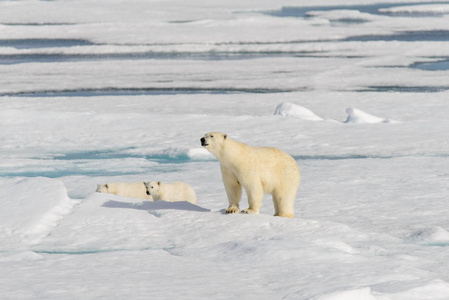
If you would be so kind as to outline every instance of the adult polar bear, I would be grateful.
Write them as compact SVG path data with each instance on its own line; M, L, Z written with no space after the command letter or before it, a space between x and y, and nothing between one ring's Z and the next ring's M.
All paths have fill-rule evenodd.
M263 194L272 194L275 211L275 216L288 217L293 218L294 214L294 202L299 185L300 179L300 172L296 162L292 157L279 149L266 147L253 147L231 139L226 134L219 132L208 132L201 140L201 145L214 155L220 162L222 177L226 191L229 203L226 213L235 213L239 212L239 204L242 192L242 185L245 189L248 197L249 208L242 211L244 213L258 213L262 202Z

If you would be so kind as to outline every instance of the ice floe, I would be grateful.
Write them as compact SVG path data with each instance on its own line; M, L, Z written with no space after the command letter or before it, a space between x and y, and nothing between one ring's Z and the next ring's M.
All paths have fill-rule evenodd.
M341 9L343 10L321 11L310 11L306 13L306 17L316 17L331 20L329 21L348 23L359 23L368 22L374 19L379 18L367 13L363 13L356 10L347 10Z
M379 12L385 13L398 14L413 14L417 13L432 14L448 14L449 12L449 5L447 4L424 4L422 5L400 6L393 7L387 8L381 8L380 7Z

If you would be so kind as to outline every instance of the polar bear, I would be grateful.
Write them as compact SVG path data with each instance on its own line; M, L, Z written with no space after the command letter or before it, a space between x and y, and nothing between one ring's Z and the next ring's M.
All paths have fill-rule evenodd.
M218 132L210 132L200 139L202 145L219 160L222 174L222 177L229 203L226 213L235 213L239 212L239 204L242 192L242 185L245 189L248 197L249 208L242 211L244 213L258 213L261 205L264 194L271 194L273 200L275 211L275 216L287 217L294 218L294 202L299 185L300 179L300 172L296 161L289 155L275 148L261 147L253 147L231 139L226 134Z
M152 196L148 195L147 196L145 184L144 182L134 182L130 183L118 182L113 183L99 184L97 186L96 192L113 194L121 196L133 198L144 199L153 201Z
M195 192L193 188L189 184L182 182L164 183L152 181L145 183L146 191L147 195L151 195L154 200L162 200L170 202L181 201L187 201L191 203L196 204L197 200Z

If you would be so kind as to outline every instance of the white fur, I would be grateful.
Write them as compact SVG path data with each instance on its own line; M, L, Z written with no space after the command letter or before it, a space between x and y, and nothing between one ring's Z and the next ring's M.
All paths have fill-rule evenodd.
M219 160L221 168L222 176L229 203L226 213L234 213L239 212L239 204L242 192L242 185L245 189L248 197L249 208L241 211L245 213L258 213L262 202L263 194L272 194L275 211L275 216L290 217L294 217L294 202L299 185L300 179L300 172L296 162L291 156L280 150L275 148L261 147L253 147L233 140L225 134L218 132L209 132L201 140L202 146L208 150Z
M133 198L144 199L153 201L153 198L146 193L146 188L144 182L139 182L127 183L118 182L114 183L98 184L96 192L113 194L121 196Z
M164 183L152 181L145 183L147 193L151 194L154 200L162 200L171 202L180 201L187 201L196 205L197 201L196 195L194 190L191 186L186 183L182 182Z

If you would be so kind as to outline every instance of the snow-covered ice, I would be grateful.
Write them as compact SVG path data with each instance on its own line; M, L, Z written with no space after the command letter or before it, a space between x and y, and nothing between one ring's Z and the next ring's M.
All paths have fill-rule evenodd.
M0 299L243 299L396 300L449 299L449 221L447 217L449 193L448 67L420 69L421 65L446 63L449 49L448 1L392 1L385 3L352 0L339 3L330 0L308 1L279 0L209 2L203 1L104 1L0 1ZM278 147L293 156L301 169L302 179L295 203L295 219L275 218L271 197L265 196L260 215L225 215L227 201L217 160L199 144L205 132L219 130L249 145ZM199 204L155 202L94 192L98 183L152 181L185 181L195 189ZM245 195L241 204L244 209L248 202Z

